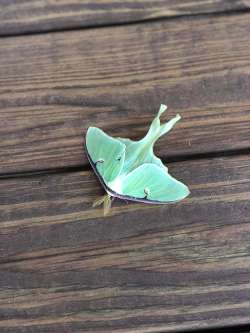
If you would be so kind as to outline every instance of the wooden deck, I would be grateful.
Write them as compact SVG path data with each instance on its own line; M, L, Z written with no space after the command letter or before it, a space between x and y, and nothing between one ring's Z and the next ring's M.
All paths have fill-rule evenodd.
M232 326L234 332L249 332L250 312L250 1L206 0L202 1L160 0L100 0L50 0L0 0L0 282L0 333L150 333L191 331L196 332L225 332ZM183 119L172 132L157 144L156 151L168 166L172 174L190 186L191 196L178 204L163 206L147 205L116 200L109 216L104 218L102 208L91 208L92 201L103 192L87 161L83 147L86 130L91 125L98 126L112 135L136 139L142 137L161 102L169 105L168 117L180 113Z

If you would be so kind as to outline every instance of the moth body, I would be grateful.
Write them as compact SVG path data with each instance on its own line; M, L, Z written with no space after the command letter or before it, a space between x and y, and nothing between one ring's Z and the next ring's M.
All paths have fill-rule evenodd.
M119 175L118 177L117 175L117 179L116 177L112 182L108 182L107 184L108 188L109 188L114 192L112 193L122 194L122 184L125 177L121 175ZM112 195L111 192L110 194Z

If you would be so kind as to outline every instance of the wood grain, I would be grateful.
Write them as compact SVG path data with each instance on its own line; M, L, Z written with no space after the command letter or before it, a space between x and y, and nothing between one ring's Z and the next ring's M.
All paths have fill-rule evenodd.
M250 254L249 250L250 232L250 156L233 157L172 163L168 166L173 174L190 185L192 195L181 203L164 206L156 206L116 201L109 217L103 218L101 208L91 209L92 199L101 194L100 185L91 172L83 172L36 175L29 177L2 179L0 183L0 270L0 332L17 333L22 326L22 333L45 332L55 333L68 332L169 332L181 329L208 328L228 325L248 323L250 314Z
M1 40L0 61L0 173L16 172L86 165L86 157L83 152L84 136L89 125L94 125L102 128L112 135L118 135L135 139L143 136L152 118L156 113L160 103L168 103L170 109L168 118L179 112L183 118L173 131L157 145L157 153L164 158L183 155L201 154L249 148L250 112L250 14L225 17L186 19L176 21L80 31L10 38Z
M154 0L156 1L142 0L133 1L129 0L98 0L94 1L88 0L62 0L58 1L52 0L40 0L26 1L14 0L10 1L6 0L0 0L0 36L19 34L34 32L41 32L95 26L113 24L119 24L129 22L141 21L154 18L164 18L185 15L207 13L213 13L242 10L246 10L250 8L250 0L204 0L200 1L190 0L181 1L171 0Z

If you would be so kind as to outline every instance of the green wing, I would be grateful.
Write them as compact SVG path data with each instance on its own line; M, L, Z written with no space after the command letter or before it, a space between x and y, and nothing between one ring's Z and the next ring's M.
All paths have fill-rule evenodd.
M181 200L185 198L190 193L188 187L175 179L158 166L154 164L147 163L142 165L130 173L123 179L122 184L122 195L144 200L155 201L160 203L169 202L173 202Z
M134 141L127 139L119 138L120 141L125 144L126 148L126 158L124 164L124 169L127 172L131 172L137 168L141 165L145 163L155 164L166 172L168 171L167 167L163 164L161 160L157 157L154 154L153 148L156 141L163 135L170 131L177 122L182 118L178 115L166 123L161 124L160 118L163 113L167 110L167 106L162 104L157 115L153 120L149 129L145 137L138 141Z
M88 154L90 157L98 172L101 176L106 184L114 180L118 176L122 169L124 163L125 153L125 145L118 140L111 137L98 128L94 127L89 127L86 136L86 145Z
M149 163L154 164L160 167L161 168L166 172L168 172L168 170L167 166L162 163L161 159L154 155L153 148L149 146L147 153L142 156L142 159L138 158L138 155L134 164L138 163L140 166L140 164ZM138 151L138 147L140 146L140 141L134 141L129 139L123 138L118 138L121 142L125 144L126 148L126 156L124 165L124 169L126 170L128 169L126 164L131 164L130 160L132 160L134 156L134 152ZM133 167L135 166L132 163Z

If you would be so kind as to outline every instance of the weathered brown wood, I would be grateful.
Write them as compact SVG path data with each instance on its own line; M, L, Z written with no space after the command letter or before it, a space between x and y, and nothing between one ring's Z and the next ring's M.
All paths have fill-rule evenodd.
M230 11L239 10L246 10L250 8L250 4L249 0L204 0L200 1L190 0L183 1L169 0L154 0L156 1L142 0L133 1L129 0L98 0L94 1L88 0L67 0L54 1L40 0L26 1L14 0L10 1L6 0L0 0L0 36L6 35L45 31L68 29L119 23L132 22L155 18L164 18L183 15Z
M190 329L249 323L250 311L250 254L249 250L250 232L250 156L241 156L233 158L225 158L174 163L169 166L172 173L190 185L193 195L182 203L166 206L154 206L116 201L109 217L103 218L101 208L91 209L91 201L101 193L99 184L91 172L63 173L1 180L0 185L0 258L0 328L1 332L16 333L22 328L22 333L45 332L55 333L68 332L168 332L180 329Z
M46 169L60 167L86 165L87 161L83 151L84 135L88 126L93 125L101 127L112 135L138 138L145 134L146 129L159 107L159 102L167 102L170 108L169 116L180 113L184 118L169 135L158 144L157 151L161 157L249 148L250 144L250 14L230 17L207 18L156 23L72 32L10 38L1 40L0 60L0 173L4 173Z

